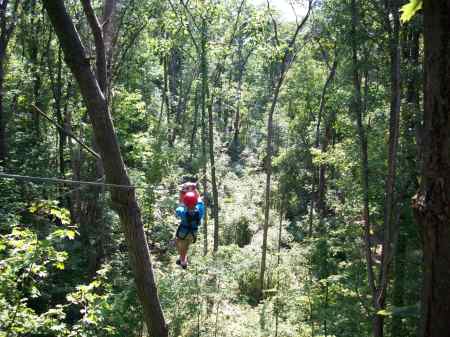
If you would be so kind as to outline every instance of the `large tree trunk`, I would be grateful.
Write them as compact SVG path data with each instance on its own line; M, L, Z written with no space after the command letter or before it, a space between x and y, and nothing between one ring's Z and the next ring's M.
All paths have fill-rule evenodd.
M43 3L57 34L64 52L66 61L77 81L93 126L94 136L103 162L107 183L130 185L130 180L126 170L117 140L106 100L92 71L78 34L66 10L63 0L43 0ZM112 203L120 218L127 241L131 263L134 272L138 295L143 306L146 323L152 336L168 336L168 331L159 301L148 248L140 212L134 189L123 189L113 188L111 192Z
M425 66L424 109L423 164L420 189L413 200L413 205L416 219L420 226L423 234L424 281L421 307L422 311L420 337L443 337L450 336L450 243L450 162L449 158L450 106L450 72L449 51L450 34L449 30L450 14L450 3L446 0L436 1L423 1Z
M112 55L112 42L114 29L113 20L116 10L116 0L103 0L103 16L100 20L95 13L90 0L81 0L87 19L94 37L96 56L96 77L101 91L105 97L108 108L112 105L109 99L109 91L112 87L111 74L108 70L108 59L107 55ZM88 259L88 275L93 278L103 262L105 257L105 242L109 241L107 236L109 231L104 222L104 204L101 199L105 189L101 187L93 187L89 189L86 208L86 213L82 223L89 228L85 231L96 238L94 247L90 249L87 255ZM95 166L95 179L100 179L105 175L103 164L101 159L96 159ZM97 152L98 146L94 137L92 141L93 149ZM95 224L94 229L88 226ZM88 239L87 244L90 244Z

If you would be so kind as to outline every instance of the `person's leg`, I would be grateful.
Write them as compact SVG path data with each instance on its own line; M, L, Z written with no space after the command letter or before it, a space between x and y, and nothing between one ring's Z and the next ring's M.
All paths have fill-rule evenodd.
M183 256L180 255L181 264L185 266L187 265L187 255L190 244L193 242L193 236L192 234L188 234L184 241L183 254Z
M179 256L179 259L181 263L184 263L185 259L186 261L186 256L188 247L187 240L185 239L181 239L177 237L176 240L176 245Z

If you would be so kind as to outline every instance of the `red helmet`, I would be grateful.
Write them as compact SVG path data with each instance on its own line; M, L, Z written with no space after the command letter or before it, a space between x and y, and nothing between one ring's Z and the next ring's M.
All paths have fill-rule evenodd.
M194 192L188 191L190 192L186 192L182 198L182 200L185 206L189 208L192 208L196 206L198 199L197 194Z

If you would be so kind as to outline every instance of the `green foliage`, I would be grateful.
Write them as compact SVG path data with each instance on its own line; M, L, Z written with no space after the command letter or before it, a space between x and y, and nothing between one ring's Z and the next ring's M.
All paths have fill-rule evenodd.
M117 275L118 270L114 270L110 264L105 264L101 269L97 271L97 275L93 281L85 285L78 285L74 292L68 294L67 297L68 302L78 309L81 317L71 328L70 336L113 336L136 335L142 330L142 314L136 298L136 291L133 285L129 283L128 279ZM112 282L112 277L114 277L114 282Z
M265 4L258 9L252 2L238 0L167 2L146 0L119 2L117 18L118 29L109 70L111 75L110 109L127 170L136 189L162 305L172 336L277 337L364 336L372 335L373 301L366 275L362 216L363 194L360 143L354 112L354 69L351 41L357 42L357 68L361 82L364 126L368 142L370 234L375 272L379 271L380 243L383 230L390 100L390 36L385 30L382 9L365 0L357 2L360 25L353 36L351 9L348 2L332 0L315 4L314 15L301 32L274 114L274 152L268 240L266 286L263 300L259 301L259 280L265 200L267 115L271 102L278 64L285 51L296 23L281 21L275 10L270 16ZM50 185L1 179L0 188L0 336L145 336L142 310L138 300L120 222L109 199L114 190L81 186ZM68 179L97 180L103 174L92 157L29 107L34 103L90 147L95 148L91 125L75 82L60 56L59 45L39 1L25 1L7 52L3 98L2 122L6 126L7 156L0 169L7 172ZM414 104L409 98L421 84L422 40L414 51L414 34L420 37L420 24L401 26L402 46L402 95L396 195L398 199L399 245L391 270L386 309L378 313L386 319L385 336L394 336L394 325L412 336L418 324L418 303L421 278L421 239L408 202L417 189L418 163L416 151L421 95ZM211 255L213 224L210 213L207 240L210 252L203 257L203 227L189 253L189 267L186 272L175 265L176 253L171 242L179 221L174 215L182 175L201 176L206 161L208 188L211 193L209 157L202 154L202 136L208 136L208 117L202 133L201 83L199 46L203 38L207 49L207 98L213 112L216 171L219 193L219 251ZM95 66L93 37L79 2L66 0L94 70ZM402 22L409 21L422 6L422 1L413 0L402 7ZM337 62L336 75L324 95L322 115L318 118L323 88L335 56ZM318 185L324 177L324 210L318 209ZM101 1L92 2L100 16ZM415 51L420 56L416 64L410 60ZM235 131L239 131L237 144L233 144ZM281 217L281 240L277 236Z
M423 4L423 0L410 0L408 4L403 5L400 10L402 13L401 17L401 21L404 23L409 22L416 13L418 11L422 8Z
M0 268L0 329L5 336L20 336L28 334L56 334L64 337L68 332L67 327L64 321L66 315L64 311L65 306L59 304L43 310L38 304L43 295L42 291L48 281L49 275L57 270L64 270L64 264L67 258L67 253L56 248L66 235L54 231L44 239L38 239L37 235L28 229L14 226L9 234L0 235L0 255L1 259Z

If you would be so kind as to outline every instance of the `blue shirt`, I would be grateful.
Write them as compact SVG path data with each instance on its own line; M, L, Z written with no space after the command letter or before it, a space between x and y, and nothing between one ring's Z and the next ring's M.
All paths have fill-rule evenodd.
M189 228L188 213L189 213L188 209L184 206L180 206L176 208L176 216L181 219L180 226L185 228ZM192 226L192 230L197 230L197 229L200 224L201 219L203 219L204 213L204 205L203 201L199 201L195 206L195 210L198 211L199 217L200 218L198 222L199 223L193 223Z

